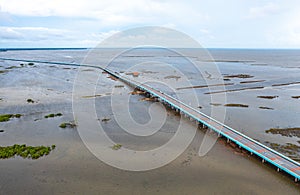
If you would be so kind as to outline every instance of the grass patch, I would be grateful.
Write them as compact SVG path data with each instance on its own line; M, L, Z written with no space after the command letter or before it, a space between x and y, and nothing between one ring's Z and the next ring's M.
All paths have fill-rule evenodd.
M257 98L270 99L278 98L280 96L257 96Z
M4 68L10 70L11 69L22 68L18 66L11 66L6 68Z
M0 70L0 74L7 73L9 71L5 70Z
M1 115L0 116L0 122L4 122L8 121L12 118L19 118L23 115L19 114L3 114Z
M244 107L245 108L250 106L242 104L229 103L231 104L226 104L223 106L230 107Z
M59 113L55 114L49 114L43 117L46 118L51 118L55 117L62 116L62 113Z
M34 100L30 99L27 99L27 103L34 103Z
M118 150L123 146L121 144L116 144L112 146L112 149L114 150Z
M58 126L61 128L75 128L77 125L73 122L65 122L67 123L62 123Z
M12 146L6 146L4 147L0 146L0 159L5 159L12 158L16 156L20 156L23 158L33 159L37 159L43 156L49 155L51 151L55 149L56 146L55 145L49 146L26 146L25 144L21 145L16 144Z
M103 122L107 122L111 120L110 118L106 118L106 117L100 120Z
M283 145L276 143L271 143L267 142L267 144L269 144L271 148L285 155L286 155L294 160L299 161L300 161L299 157L300 147L297 145L291 143L287 143Z
M118 88L123 88L125 86L123 85L116 85L113 87Z
M223 104L217 103L210 103L210 105L215 106L221 106Z
M300 129L299 127L296 127L292 128L281 128L283 129L277 128L272 128L270 129L265 131L266 133L279 134L283 136L290 137L294 136L299 137L300 137Z
M262 106L258 107L261 109L274 110L273 108Z
M226 78L250 78L255 77L247 74L237 74L235 75L227 75L223 77Z

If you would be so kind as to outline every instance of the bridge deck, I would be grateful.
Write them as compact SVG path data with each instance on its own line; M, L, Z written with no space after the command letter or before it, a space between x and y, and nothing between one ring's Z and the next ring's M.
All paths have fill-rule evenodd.
M42 63L63 65L76 66L83 66L101 69L131 86L137 88L146 92L160 99L160 101L170 106L194 119L196 121L206 126L216 132L216 133L225 137L229 140L248 151L252 154L259 156L264 161L268 162L276 167L278 171L282 170L294 177L296 181L300 180L300 163L297 162L264 145L233 129L224 124L221 123L199 111L180 101L171 96L149 86L135 81L130 79L110 70L98 66L58 62L53 62L33 60L14 59L6 58L0 58L0 60L9 60L14 61L33 62Z

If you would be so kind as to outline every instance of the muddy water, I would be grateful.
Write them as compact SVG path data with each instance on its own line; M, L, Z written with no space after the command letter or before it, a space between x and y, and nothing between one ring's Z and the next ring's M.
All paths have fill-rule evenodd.
M23 117L0 124L0 128L5 130L0 136L0 145L8 145L25 143L29 145L57 145L56 149L49 155L38 160L29 160L18 158L0 160L0 194L51 194L55 193L96 194L199 194L203 193L228 194L299 194L299 184L294 184L291 178L283 174L279 174L271 167L262 165L260 161L252 157L238 153L219 140L205 157L198 157L198 150L204 135L203 130L198 130L193 142L186 151L170 164L155 170L142 172L133 172L116 169L98 160L85 146L82 142L76 128L70 128L62 129L58 127L60 123L74 120L72 109L72 88L77 69L65 67L37 64L36 67L28 67L12 69L7 73L0 75L1 86L0 95L0 113L22 113ZM265 134L263 130L274 126L299 125L297 120L299 112L297 99L288 98L292 95L297 95L299 88L295 85L286 87L267 88L262 90L252 90L235 93L228 93L228 103L239 103L248 104L250 108L228 108L226 118L228 124L253 137L262 141L283 142L294 142L298 139ZM130 110L135 121L142 124L146 123L150 118L148 110L152 103L148 101L140 101L142 96L128 94L132 89L118 81L114 81L96 71L88 71L93 76L99 76L98 84L95 93L101 95L94 98L97 116L96 120L106 117L112 118L107 123L101 122L109 137L116 142L129 149L146 150L161 146L175 134L180 117L163 107L155 107L157 113L167 113L167 120L160 130L153 135L142 139L126 134L115 120L110 104L111 96L119 98L130 98ZM258 71L251 65L244 65L240 70L236 70L235 64L230 64L221 72L225 74L246 73L255 76L255 80L266 79L270 84L288 79L281 76L277 66L268 70L275 72L270 76ZM174 74L164 70L159 74L148 68L139 79L154 76L158 79L181 84L179 80L166 77ZM197 89L204 112L209 113L211 106L210 98L204 94L207 89ZM63 117L44 119L46 114L63 112ZM272 100L255 98L259 95L277 95L280 97ZM61 55L61 60L66 59L70 52L65 54L56 51L49 56ZM2 69L19 64L7 62L1 62ZM184 119L187 128L195 128L194 124ZM275 110L260 110L258 106L267 106ZM230 81L236 83L253 79L237 79ZM285 69L289 75L296 74L294 70ZM118 89L118 93L113 92L119 84L125 87ZM82 97L82 102L88 101L92 97ZM29 97L36 102L32 104L27 103ZM189 92L180 89L178 93L187 93ZM82 85L94 85L88 81ZM40 56L47 55L36 51ZM251 85L260 85L260 83L251 83ZM163 91L170 89L161 87ZM90 96L94 94L85 94Z

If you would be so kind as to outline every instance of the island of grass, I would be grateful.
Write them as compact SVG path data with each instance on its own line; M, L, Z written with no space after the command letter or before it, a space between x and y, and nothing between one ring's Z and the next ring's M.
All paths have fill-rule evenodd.
M280 96L257 96L257 98L270 99L278 98Z
M23 115L19 114L3 114L1 115L0 116L0 122L4 122L8 121L12 118L19 118Z
M263 106L258 107L261 109L270 110L274 110L274 109L269 107Z
M114 150L118 150L123 146L121 144L116 144L112 146L112 149Z
M294 160L298 161L299 162L300 160L299 155L298 155L300 151L300 147L297 145L290 143L286 143L288 144L283 145L276 143L271 143L267 142L268 145L273 149L281 153L286 155Z
M243 104L229 103L231 104L226 104L223 106L230 107L244 107L245 108L250 106Z
M58 126L61 128L68 128L66 127L71 128L75 128L76 126L77 125L73 122L64 122L66 123L62 123Z
M5 70L0 70L0 74L7 73L9 71Z
M24 144L20 145L18 144L14 144L16 145L8 146L0 146L0 159L5 159L12 158L16 156L19 156L23 158L33 159L37 159L43 156L49 155L51 151L55 149L56 146L55 145L49 146L28 146Z
M254 76L246 74L238 74L234 75L227 75L223 77L225 78L250 78L254 77Z
M49 114L43 117L46 118L51 118L55 117L62 116L62 113L59 113L55 114Z
M34 100L30 99L27 99L27 103L34 103Z
M290 137L294 136L299 137L300 137L300 129L299 127L296 127L292 128L281 128L283 129L277 128L272 128L270 129L265 131L266 133L279 134L283 136Z

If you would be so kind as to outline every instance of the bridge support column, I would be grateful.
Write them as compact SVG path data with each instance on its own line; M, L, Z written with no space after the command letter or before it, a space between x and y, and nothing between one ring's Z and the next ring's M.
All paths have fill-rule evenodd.
M227 143L231 142L230 141L227 137Z
M277 172L280 172L280 170L281 169L277 168Z
M266 160L262 159L262 163L266 162L264 161Z
M293 181L298 182L298 180L295 176L295 180Z

